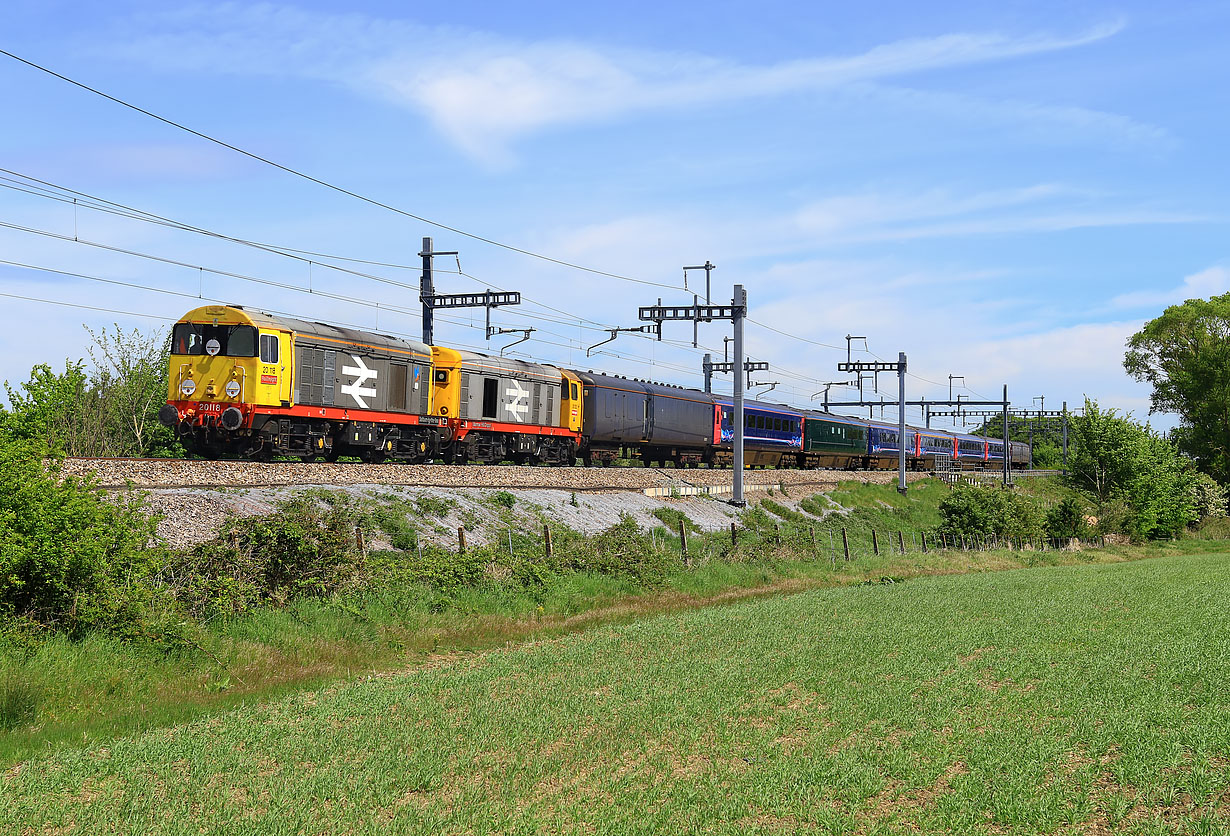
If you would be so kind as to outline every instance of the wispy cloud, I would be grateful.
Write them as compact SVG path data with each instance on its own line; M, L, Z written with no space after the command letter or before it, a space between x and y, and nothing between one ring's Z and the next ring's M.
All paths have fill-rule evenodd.
M428 27L406 21L377 19L355 14L319 14L278 4L230 4L194 6L132 24L137 33L105 48L109 53L180 70L310 77L344 85L417 110L468 153L494 163L507 158L510 142L550 127L608 121L635 113L777 96L907 76L924 71L1003 60L1085 46L1113 36L1123 24L1111 22L1075 35L958 33L886 43L852 55L795 60L766 65L746 65L702 55L602 47L568 40L525 42L449 27ZM1070 120L1091 118L1078 108L1064 117Z
M1173 304L1178 304L1190 299L1203 298L1230 292L1230 269L1220 266L1214 266L1185 277L1178 286L1163 290L1141 290L1115 296L1108 307L1122 310L1160 307Z

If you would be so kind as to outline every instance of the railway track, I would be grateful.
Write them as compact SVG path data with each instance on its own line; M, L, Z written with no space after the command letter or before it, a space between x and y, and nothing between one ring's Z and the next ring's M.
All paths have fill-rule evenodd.
M336 486L365 484L430 487L497 489L554 489L576 491L634 490L663 487L714 487L730 484L732 471L719 469L540 467L501 465L471 465L467 466L306 462L261 462L191 459L67 457L61 465L62 475L80 478L91 476L100 487L111 489L195 489L285 487L300 485ZM850 480L889 484L897 479L894 471L766 470L746 470L744 484L818 485ZM909 474L912 480L926 474Z

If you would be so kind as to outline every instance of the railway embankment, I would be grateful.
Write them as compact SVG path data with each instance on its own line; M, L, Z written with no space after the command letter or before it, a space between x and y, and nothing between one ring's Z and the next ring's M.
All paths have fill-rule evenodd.
M422 543L456 549L460 527L471 545L483 546L517 532L558 525L585 534L599 533L629 516L646 529L660 524L663 508L685 515L700 531L722 530L737 519L737 510L723 500L730 494L696 495L688 488L728 488L730 471L662 470L643 468L546 468L288 464L304 475L295 482L275 464L263 465L229 462L191 462L204 467L179 467L158 462L106 460L70 460L67 475L84 476L94 472L100 484L118 496L135 490L144 494L146 508L160 517L157 536L172 547L189 547L217 536L229 519L273 513L284 502L302 494L338 494L370 507L398 507L414 520ZM765 471L748 471L746 499L753 504L767 497L795 511L800 500L843 484L888 484L896 474L828 471ZM372 548L388 547L380 531L369 532ZM99 465L99 472L81 467ZM924 474L910 474L911 481Z

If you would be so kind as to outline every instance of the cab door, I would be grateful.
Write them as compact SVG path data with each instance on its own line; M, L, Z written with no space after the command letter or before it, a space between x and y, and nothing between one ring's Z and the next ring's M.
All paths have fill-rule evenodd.
M291 334L286 332L267 330L262 330L259 336L258 367L252 387L255 402L262 405L279 406L290 406L292 399L291 361L293 356Z

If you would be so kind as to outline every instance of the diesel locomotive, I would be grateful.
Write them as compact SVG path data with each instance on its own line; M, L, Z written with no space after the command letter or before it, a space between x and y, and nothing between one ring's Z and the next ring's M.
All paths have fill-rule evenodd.
M327 459L353 455L364 461L514 462L528 464L607 464L623 455L679 467L732 465L733 402L727 397L677 386L486 355L407 339L250 311L236 305L216 305L190 311L173 327L167 403L158 414L191 452L210 457ZM744 463L750 466L859 469L895 469L901 442L911 469L930 470L941 455L965 467L1000 467L1006 454L1012 467L1024 467L1029 460L1029 445L963 434L908 428L904 440L895 425L747 399L744 405Z

